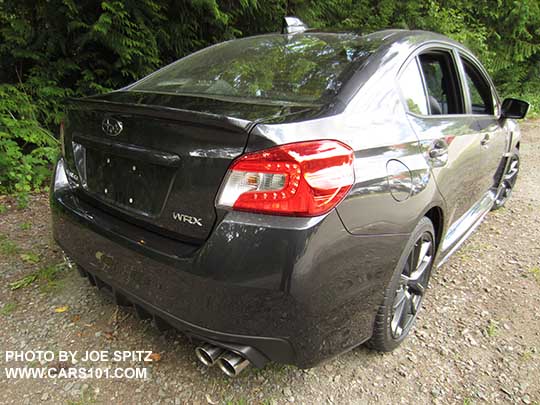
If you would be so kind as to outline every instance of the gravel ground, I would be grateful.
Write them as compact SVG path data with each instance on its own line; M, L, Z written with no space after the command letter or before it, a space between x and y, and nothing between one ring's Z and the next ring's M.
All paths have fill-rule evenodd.
M310 370L301 370L291 366L270 365L262 370L250 369L237 379L227 379L217 368L207 369L195 362L194 347L186 338L172 332L160 334L150 324L115 306L74 272L60 267L61 255L51 238L48 203L45 195L33 196L27 209L14 209L7 197L0 200L0 258L0 403L69 403L73 404L118 403L206 404L285 403L431 403L440 404L509 403L540 404L540 205L540 121L523 123L522 172L512 199L504 209L490 214L469 240L432 278L432 284L414 332L402 346L391 354L374 353L362 347ZM77 362L77 366L100 366L147 367L147 380L111 379L12 379L7 381L4 368L20 365L31 367L67 365L35 361L5 362L5 350L55 350L147 350L153 352L153 362L130 361L117 363ZM13 283L21 280L29 285L13 290Z

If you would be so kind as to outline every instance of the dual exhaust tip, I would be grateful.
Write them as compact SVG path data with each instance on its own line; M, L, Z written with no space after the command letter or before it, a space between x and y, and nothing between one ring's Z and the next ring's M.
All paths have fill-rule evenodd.
M230 377L237 377L244 369L250 365L250 361L235 353L208 343L204 343L203 345L199 346L195 350L196 356L201 363L208 367L210 367L216 364L224 374Z

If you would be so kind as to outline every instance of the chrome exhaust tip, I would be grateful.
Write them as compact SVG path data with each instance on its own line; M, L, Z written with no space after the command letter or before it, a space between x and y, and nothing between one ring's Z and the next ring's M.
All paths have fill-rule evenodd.
M223 355L217 360L217 364L223 373L230 377L235 377L239 375L244 369L250 365L250 361L232 352L228 352Z
M201 346L196 347L195 351L197 359L203 364L208 367L213 366L217 360L225 351L225 350L219 347L212 345L208 343L205 343Z
M66 267L70 270L74 269L76 266L75 262L67 255L65 251L62 251L63 260Z

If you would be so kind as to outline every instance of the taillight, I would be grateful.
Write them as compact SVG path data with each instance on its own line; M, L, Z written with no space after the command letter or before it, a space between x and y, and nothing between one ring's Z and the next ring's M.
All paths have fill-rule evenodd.
M315 216L323 214L335 207L345 196L354 183L353 152L350 147L338 141L330 140L320 140L288 144L244 155L233 162L222 185L217 201L217 206L238 210L281 215L300 216Z

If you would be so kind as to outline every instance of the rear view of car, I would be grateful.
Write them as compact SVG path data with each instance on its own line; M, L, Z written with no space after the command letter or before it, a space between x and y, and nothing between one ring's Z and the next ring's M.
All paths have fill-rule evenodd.
M434 34L385 31L368 35L308 32L263 35L219 44L186 57L117 92L70 101L62 128L63 154L56 167L51 196L54 238L92 284L109 293L119 305L131 305L141 317L152 317L158 327L174 327L198 341L197 357L206 365L218 364L227 375L235 376L250 363L262 368L269 360L309 367L369 340L372 348L390 350L404 340L416 317L439 248L452 225L445 213L452 210L439 190L427 147L411 124L408 110L397 85L400 68L418 45L417 38ZM477 193L492 204L501 179ZM495 166L505 165L503 148L490 152ZM461 243L458 237L443 253L448 254Z

